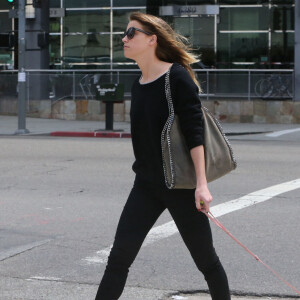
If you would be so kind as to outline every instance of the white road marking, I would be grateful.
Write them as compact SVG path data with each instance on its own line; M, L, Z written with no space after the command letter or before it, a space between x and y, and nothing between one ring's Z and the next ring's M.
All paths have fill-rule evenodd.
M92 257L86 257L84 260L90 264L97 263L106 263L112 247L112 245L109 247L108 247L96 252L96 256Z
M271 133L265 135L265 136L270 137L278 137L285 134L289 134L295 132L300 131L300 128L296 128L294 129L290 129L286 130L278 131Z
M215 217L219 217L232 212L269 200L278 195L300 188L300 178L291 181L279 184L263 189L254 192L239 198L211 207L211 212ZM148 234L143 244L145 246L153 243L164 238L166 238L178 232L178 230L173 220L162 225L152 228ZM87 257L82 260L89 264L106 263L111 249L113 245L97 252L95 256L91 257Z

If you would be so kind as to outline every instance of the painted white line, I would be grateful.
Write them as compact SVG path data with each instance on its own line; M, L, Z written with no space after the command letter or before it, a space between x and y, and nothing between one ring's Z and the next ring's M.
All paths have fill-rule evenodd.
M96 256L92 257L87 257L84 259L82 259L88 263L88 264L99 263L106 263L112 247L112 245L109 247L108 247L96 252Z
M211 212L215 217L219 217L232 212L249 207L253 205L258 204L271 199L276 196L296 189L300 189L300 178L298 179L276 185L263 189L254 192L239 198L211 207ZM178 230L173 220L162 225L152 228L149 232L143 244L145 246L153 243L164 238L166 238L178 232ZM82 260L89 264L106 263L111 249L113 245L97 252L95 256L91 257L87 257Z
M250 206L269 200L278 195L300 188L300 178L295 180L283 183L266 188L249 194L234 200L229 201L212 207L211 211L215 217L218 217Z
M270 137L278 137L282 135L289 134L295 132L300 131L300 128L296 128L294 129L290 129L286 130L278 131L271 133L265 135L265 136Z

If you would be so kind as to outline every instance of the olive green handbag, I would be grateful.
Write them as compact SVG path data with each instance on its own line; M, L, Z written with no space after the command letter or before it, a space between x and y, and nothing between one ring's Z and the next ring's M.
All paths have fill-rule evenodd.
M161 139L163 166L166 186L170 189L194 189L196 186L196 175L194 166L190 152L186 144L185 139L181 131L178 117L174 112L170 86L170 70L166 73L165 86L165 91L169 109L169 116L161 134ZM204 147L206 176L208 183L223 176L236 168L237 164L233 154L233 150L218 121L206 108L202 106L204 133Z

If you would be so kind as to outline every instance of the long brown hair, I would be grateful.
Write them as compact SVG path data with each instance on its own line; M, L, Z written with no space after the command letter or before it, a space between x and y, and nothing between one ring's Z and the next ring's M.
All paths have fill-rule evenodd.
M131 21L135 20L142 24L143 29L156 35L157 39L156 55L160 60L171 63L175 62L181 64L189 73L191 77L201 92L200 85L193 70L190 65L191 64L199 61L196 55L192 53L192 49L187 38L177 33L172 29L170 25L160 18L152 15L139 12L134 12L130 14L129 19Z

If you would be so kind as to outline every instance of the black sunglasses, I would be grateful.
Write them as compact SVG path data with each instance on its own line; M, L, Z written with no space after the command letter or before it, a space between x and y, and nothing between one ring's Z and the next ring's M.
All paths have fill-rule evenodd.
M133 38L135 34L136 30L137 31L147 34L145 35L152 35L152 33L147 32L141 29L135 27L131 27L126 31L124 32L123 37L123 39L126 35L127 36L129 40Z

